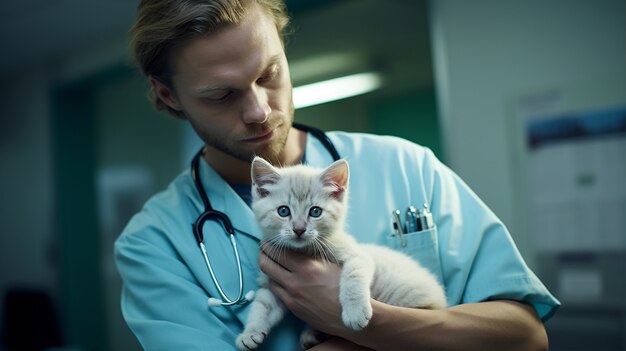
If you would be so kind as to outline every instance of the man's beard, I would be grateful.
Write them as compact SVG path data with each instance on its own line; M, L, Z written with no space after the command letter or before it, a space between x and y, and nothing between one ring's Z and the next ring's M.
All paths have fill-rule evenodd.
M230 147L221 141L207 136L204 140L206 144L236 159L250 163L255 156L260 156L274 164L279 161L280 155L281 155L286 144L291 126L291 121L285 121L288 126L286 129L284 124L280 126L280 130L275 128L274 132L281 133L273 138L276 138L270 144L264 145L262 147L255 150L246 150L238 149L236 146Z
M212 136L205 133L199 133L202 137L203 141L209 146L233 158L250 163L255 156L259 156L267 160L273 164L280 164L280 157L283 153L293 121L294 111L292 107L290 114L287 118L279 118L277 122L271 122L263 126L256 126L257 130L250 130L250 136L258 135L272 130L278 134L273 136L273 140L268 144L265 144L253 150L247 149L243 147L239 147L235 144L231 144L226 140L219 137ZM200 130L195 128L197 133Z

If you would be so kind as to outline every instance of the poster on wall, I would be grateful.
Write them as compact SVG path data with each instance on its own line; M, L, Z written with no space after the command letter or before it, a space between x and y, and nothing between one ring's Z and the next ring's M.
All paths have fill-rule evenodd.
M522 110L525 133L525 149L528 179L530 228L535 246L540 252L601 251L626 249L626 104L588 108L581 107L573 108L565 102L560 92L553 92L525 100Z

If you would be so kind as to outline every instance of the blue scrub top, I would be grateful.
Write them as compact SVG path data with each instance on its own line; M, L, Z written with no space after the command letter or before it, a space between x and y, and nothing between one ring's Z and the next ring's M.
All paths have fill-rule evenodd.
M347 229L360 243L377 243L409 254L436 275L445 288L448 304L453 305L496 299L509 299L530 303L545 322L560 305L524 262L505 226L457 175L435 158L429 149L395 137L338 132L327 133L350 167L349 208L347 218ZM115 244L115 261L124 283L121 301L123 316L146 350L235 350L234 341L246 321L249 305L231 307L207 307L208 296L220 298L191 230L191 225L204 209L188 169L177 177L166 190L154 196L131 220ZM244 274L244 292L257 289L256 278L259 271L257 259L261 234L250 208L203 159L199 166L202 182L214 208L229 215L234 226ZM235 298L238 292L238 277L234 254L227 235L220 224L208 221L204 228L205 246L219 281L228 296ZM436 227L432 229L405 235L406 246L402 246L398 237L392 235L391 214L394 209L404 210L410 205L421 207L425 202L429 205ZM261 348L267 350L298 350L299 331L303 325L290 316L274 330ZM307 163L316 167L326 167L334 160L316 137L309 136L306 147Z

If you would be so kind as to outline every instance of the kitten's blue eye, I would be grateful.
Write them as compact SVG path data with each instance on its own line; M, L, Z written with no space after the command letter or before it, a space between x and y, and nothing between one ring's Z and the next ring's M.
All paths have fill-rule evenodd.
M280 206L277 210L279 216L282 217L286 217L290 215L290 209L286 206Z
M322 209L319 207L315 206L310 209L309 214L311 217L316 218L320 217L322 213Z

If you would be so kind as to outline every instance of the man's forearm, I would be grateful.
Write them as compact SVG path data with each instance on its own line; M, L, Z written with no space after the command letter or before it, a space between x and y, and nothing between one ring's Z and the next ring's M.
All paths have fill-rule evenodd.
M503 300L454 306L444 310L425 310L402 308L386 305L376 301L372 302L374 314L369 326L361 332L350 332L341 336L356 343L375 350L490 350L531 351L548 350L547 336L543 325L531 307L517 302Z
M333 337L328 340L320 344L308 349L308 351L374 351L365 347L337 337Z

